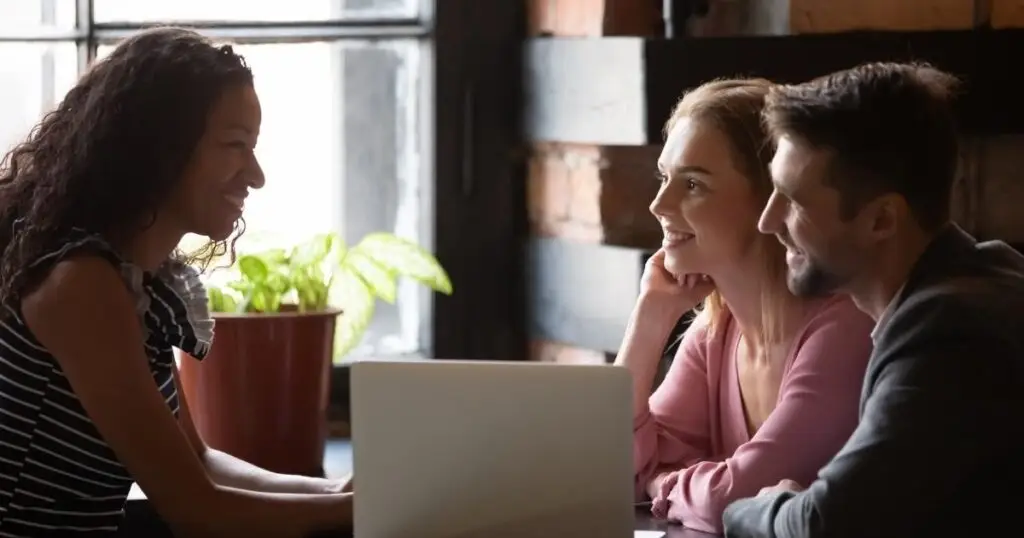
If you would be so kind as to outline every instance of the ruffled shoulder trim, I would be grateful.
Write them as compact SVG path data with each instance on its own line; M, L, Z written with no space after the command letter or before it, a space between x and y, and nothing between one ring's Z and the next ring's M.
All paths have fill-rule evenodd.
M38 258L31 264L30 268L35 269L52 266L73 255L82 254L96 254L108 260L117 267L124 263L115 250L100 236L79 231L74 231L60 247Z
M53 265L75 254L87 253L99 255L107 259L118 269L125 284L134 297L135 307L145 333L146 346L162 354L176 347L198 359L202 359L208 352L212 343L214 322L210 315L205 288L196 269L177 261L168 261L154 273L148 273L135 264L125 261L111 245L99 235L79 230L75 230L59 248L35 261L32 266Z
M178 305L171 305L172 316L169 320L174 330L167 332L171 345L179 348L198 359L204 358L212 344L215 323L210 314L207 292L196 269L180 262L168 262L157 272L155 280L166 287L166 291L177 299ZM159 300L167 302L159 291L154 287Z

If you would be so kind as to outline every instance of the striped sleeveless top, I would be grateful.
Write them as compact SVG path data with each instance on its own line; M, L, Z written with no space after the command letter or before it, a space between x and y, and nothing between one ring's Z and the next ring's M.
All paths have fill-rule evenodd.
M6 307L0 318L0 537L22 537L86 533L92 536L115 535L123 516L124 507L133 479L98 432L76 397L55 358L30 334L18 307ZM120 272L126 285L132 292L145 339L144 348L155 388L161 392L171 413L178 414L178 396L172 375L174 346L200 359L207 354L214 327L207 308L205 291L194 268L170 261L152 275L122 260L108 244L97 236L77 231L62 247L40 258L34 266L44 272L60 260L81 254L97 254L109 260Z

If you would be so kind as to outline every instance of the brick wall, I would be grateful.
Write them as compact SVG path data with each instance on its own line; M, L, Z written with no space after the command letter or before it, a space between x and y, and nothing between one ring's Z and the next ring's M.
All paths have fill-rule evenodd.
M656 245L661 234L657 224L645 209L658 189L654 179L654 163L660 147L606 147L577 144L539 143L531 145L527 182L528 213L532 233L538 236L559 237L575 241L630 246ZM532 36L591 37L630 35L637 36L653 36L659 31L661 16L657 2L632 0L528 0L529 31ZM599 363L609 359L604 352L583 349L535 338L530 345L530 359L558 363Z
M775 35L840 32L854 30L921 30L960 29L973 27L979 15L974 0L860 0L847 2L831 0L711 0L708 15L692 22L689 29L691 35L709 36L718 35Z
M576 240L616 245L644 247L659 243L661 233L657 223L646 209L657 192L655 163L661 148L657 146L626 147L570 144L538 143L533 145L528 170L528 212L533 231L536 235L563 237Z
M529 31L531 35L546 35L584 37L627 35L653 35L660 21L661 15L656 1L632 0L527 0Z
M658 188L653 178L659 146L609 147L548 142L532 144L528 172L528 209L532 234L585 242L634 247L656 248L661 233L646 209ZM695 36L756 35L834 32L868 29L884 30L966 29L979 26L1024 27L1024 0L859 0L850 2L830 0L711 0L709 14L690 22L688 32ZM954 214L958 222L982 238L995 238L1024 243L1024 182L1017 177L1024 164L1024 135L965 139L961 159L961 175L956 187ZM620 35L655 36L660 30L659 2L634 0L529 0L531 34L535 35L594 37ZM598 362L605 354L538 340L531 347L533 359L560 362Z

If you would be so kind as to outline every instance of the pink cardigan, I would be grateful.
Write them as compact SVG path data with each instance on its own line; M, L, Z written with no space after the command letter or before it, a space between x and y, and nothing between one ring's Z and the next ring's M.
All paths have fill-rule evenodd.
M728 315L721 330L709 340L706 322L699 316L687 332L665 379L649 400L649 406L634 419L634 458L637 498L644 498L647 484L659 472L680 470L679 479L669 496L669 518L694 529L716 533L721 532L721 517L726 506L735 499L756 495L760 488L774 485L783 479L791 479L807 487L822 466L840 449L857 425L860 392L872 346L870 334L874 324L870 317L858 310L849 299L836 297L824 301L810 316L789 353L775 409L754 436L749 435L735 365L740 332Z

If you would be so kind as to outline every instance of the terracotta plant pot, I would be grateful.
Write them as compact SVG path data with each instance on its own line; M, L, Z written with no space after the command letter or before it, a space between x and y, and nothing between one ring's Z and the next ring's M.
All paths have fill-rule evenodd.
M336 319L340 311L237 315L216 313L215 337L210 352L202 362L185 355L180 362L182 386L197 428L208 445L259 466L277 472L315 476L321 474L327 433L326 415Z

